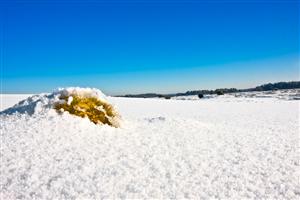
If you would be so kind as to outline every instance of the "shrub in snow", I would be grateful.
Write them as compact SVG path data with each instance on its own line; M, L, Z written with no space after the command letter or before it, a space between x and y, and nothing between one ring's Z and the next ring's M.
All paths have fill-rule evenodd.
M47 115L53 108L59 113L68 112L73 115L81 117L87 117L91 121L96 124L107 124L114 127L119 127L120 121L120 117L113 106L106 101L106 97L99 89L83 88L74 88L70 88L60 89L50 94L41 94L32 96L20 102L12 107L0 112L0 114L6 114L8 115L16 113L31 115Z
M69 90L61 93L59 97L59 101L54 104L54 108L60 113L64 112L68 112L73 115L81 117L87 117L91 121L96 124L107 124L114 127L119 127L119 115L112 105L108 103L105 99L101 98L98 96L83 90L79 91L75 89L76 90Z
M200 99L204 97L204 95L202 94L198 94L198 96Z

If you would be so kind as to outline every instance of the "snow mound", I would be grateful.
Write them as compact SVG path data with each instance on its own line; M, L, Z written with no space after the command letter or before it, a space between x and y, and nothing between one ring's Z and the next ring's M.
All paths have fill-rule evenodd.
M95 88L88 88L70 87L68 88L60 88L50 94L41 94L32 96L26 99L21 101L12 107L0 112L0 114L10 115L13 114L26 114L31 115L46 114L50 112L52 115L55 108L58 112L56 113L61 113L68 112L75 115L82 117L87 117L96 124L108 124L117 128L119 125L120 118L114 107L107 101L106 95L99 90ZM83 99L85 104L88 101L93 99L95 107L93 108L83 105L82 101ZM86 109L90 109L94 116L92 116L94 120L92 120L91 115L84 112ZM79 105L74 105L74 99L78 101L79 100L81 104ZM96 118L98 114L102 115L101 120L97 120ZM109 114L107 109L110 109L110 114ZM105 119L105 122L100 121ZM63 105L66 105L68 109ZM80 111L80 115L78 114Z

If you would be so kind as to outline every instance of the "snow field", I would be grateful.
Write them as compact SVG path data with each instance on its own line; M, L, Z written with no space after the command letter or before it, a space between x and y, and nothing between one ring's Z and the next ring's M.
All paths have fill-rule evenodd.
M60 199L141 198L180 199L185 198L200 199L222 198L239 199L243 198L298 199L300 195L299 180L300 175L299 160L299 102L274 99L224 98L207 99L203 101L120 98L108 97L108 101L114 104L124 119L122 128L95 125L88 120L67 114L59 115L51 108L44 112L37 112L31 115L25 114L1 114L1 161L0 176L1 196L4 200L10 198L35 199L55 198Z

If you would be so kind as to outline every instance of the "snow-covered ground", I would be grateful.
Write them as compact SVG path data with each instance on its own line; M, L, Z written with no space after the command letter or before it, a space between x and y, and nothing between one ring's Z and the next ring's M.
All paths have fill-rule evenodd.
M122 128L96 125L85 119L66 114L60 115L51 109L38 111L32 114L1 114L1 138L0 199L63 199L142 198L179 199L188 198L199 199L224 198L228 199L257 198L280 199L296 199L300 197L299 125L300 101L294 100L285 100L278 98L245 97L226 96L197 100L187 100L143 99L108 97L108 101L113 103L122 116ZM25 97L17 95L1 95L1 110L6 109Z

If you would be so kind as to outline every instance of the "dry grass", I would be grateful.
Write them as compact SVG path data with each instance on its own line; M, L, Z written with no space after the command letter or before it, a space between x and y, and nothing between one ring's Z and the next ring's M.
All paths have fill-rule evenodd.
M63 96L59 99L64 100L63 103L59 103L55 104L54 108L59 112L67 111L71 114L82 117L88 117L93 123L98 124L107 124L114 127L119 127L119 125L115 119L119 117L118 113L114 110L113 106L94 97L83 97L75 95L71 95L69 96ZM68 105L68 100L69 98L73 98L73 100Z

